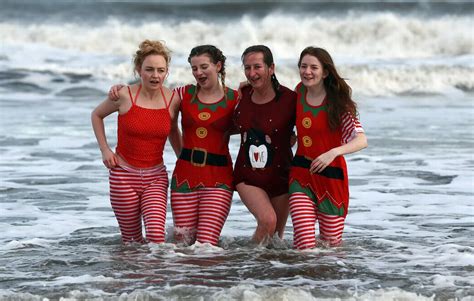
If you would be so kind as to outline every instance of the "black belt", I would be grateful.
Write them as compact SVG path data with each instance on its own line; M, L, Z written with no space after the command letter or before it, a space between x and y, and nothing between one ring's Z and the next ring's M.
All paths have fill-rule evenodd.
M330 178L344 180L344 174L342 168L327 166L324 170L318 173L320 175ZM293 166L305 168L309 169L312 161L302 156L296 155L298 156L294 156L292 163Z
M192 165L201 167L206 165L219 166L228 166L228 160L226 155L222 155L218 154L208 153L206 149L198 148L189 149L183 148L179 157L179 159L190 161Z

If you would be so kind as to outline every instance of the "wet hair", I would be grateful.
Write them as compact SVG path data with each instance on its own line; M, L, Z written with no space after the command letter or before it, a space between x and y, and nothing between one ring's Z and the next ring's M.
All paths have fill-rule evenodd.
M242 63L244 63L245 56L251 53L262 53L263 55L263 59L265 64L268 68L274 64L273 56L271 51L267 46L263 45L254 45L249 47L243 52L243 53L241 57ZM276 94L276 100L278 100L281 94L280 88L280 84L276 77L275 72L271 77L272 86Z
M224 93L224 97L227 101L227 96L225 82L226 73L225 68L225 64L226 58L221 50L216 47L212 45L200 45L193 48L192 49L188 57L188 62L191 63L191 59L196 56L203 55L207 55L210 59L213 64L218 64L216 63L221 62L221 68L219 74ZM197 84L197 88L192 98L193 101L197 95L199 87L199 84Z
M152 41L147 39L140 43L139 48L136 52L133 58L134 68L135 73L140 69L146 57L150 55L159 55L163 56L166 62L166 66L167 68L171 59L170 51L164 44L164 42L158 41Z
M353 117L357 117L357 106L352 97L352 89L338 73L332 58L326 49L310 46L302 50L298 63L299 68L302 60L305 55L310 55L316 57L322 65L323 71L327 71L327 75L324 79L323 83L328 97L328 105L329 125L332 130L337 129L341 124L341 116L348 111Z

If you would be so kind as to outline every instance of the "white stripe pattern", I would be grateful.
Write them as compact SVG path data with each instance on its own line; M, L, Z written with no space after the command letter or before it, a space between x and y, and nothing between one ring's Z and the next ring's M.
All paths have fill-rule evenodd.
M294 238L293 242L294 248L302 250L316 247L315 224L317 219L319 224L320 239L326 242L331 246L336 246L341 244L345 220L345 217L329 215L318 212L316 205L310 197L301 192L295 192L290 195L289 203L290 207L290 213L292 220L294 231Z
M361 124L358 119L348 112L347 112L342 116L341 120L342 136L341 143L344 144L348 143L350 141L355 138L356 134L356 133L360 133L364 132L364 130Z
M177 87L173 89L173 92L178 94L181 100L183 100L183 99L185 92L185 86L179 86L181 87Z
M151 169L136 169L128 167L117 167L110 170L110 175L109 179L110 187L110 196L111 204L117 219L124 243L133 242L144 242L142 234L142 217L145 225L146 237L149 242L162 243L165 241L165 229L167 198L168 178L165 166L160 167Z
M230 210L233 192L224 189L216 188L202 188L195 191L186 193L171 191L171 205L173 216L174 226L181 229L187 229L189 234L190 232L196 235L190 239L186 239L186 242L191 243L195 240L201 243L209 243L213 245L217 245L219 241L219 237Z

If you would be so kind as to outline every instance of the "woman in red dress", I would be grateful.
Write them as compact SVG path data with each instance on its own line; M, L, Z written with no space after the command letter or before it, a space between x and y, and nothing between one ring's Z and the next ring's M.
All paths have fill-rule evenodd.
M294 158L290 175L290 209L294 230L294 247L298 249L314 248L316 246L315 223L319 221L320 239L335 247L341 243L345 219L348 211L349 195L347 169L343 155L359 151L367 146L367 140L363 130L357 118L357 107L351 96L351 89L348 85L338 74L331 57L327 51L321 48L307 47L301 54L298 63L301 81L297 86L296 124L298 139L298 147Z
M174 229L174 239L180 243L191 244L196 241L203 243L218 244L221 231L229 213L234 189L232 162L228 147L230 131L233 127L232 117L237 101L237 92L225 86L225 57L220 49L212 45L201 45L193 48L188 58L196 83L176 88L174 111L175 117L181 112L182 139L175 151L179 155L173 174L171 184L171 207L173 215ZM116 85L111 88L109 95L111 99L116 99L118 92L123 85ZM177 118L173 118L172 129L178 129Z
M181 100L180 108L183 137L183 147L173 173L171 185L171 206L173 214L175 240L190 244L195 241L217 245L222 228L230 210L233 192L232 160L229 152L228 145L233 113L237 102L237 91L225 87L225 62L226 58L219 49L211 45L201 45L192 49L188 59L197 83L181 87L176 89Z
M277 233L282 239L289 211L288 202L288 178L292 154L290 142L295 120L295 113L296 93L278 83L274 71L273 57L269 48L263 45L256 45L248 48L243 52L242 59L246 77L250 85L241 88L241 99L234 113L234 122L241 135L241 144L235 166L234 177L234 182L242 201L257 220L257 227L253 237L255 242L265 244Z

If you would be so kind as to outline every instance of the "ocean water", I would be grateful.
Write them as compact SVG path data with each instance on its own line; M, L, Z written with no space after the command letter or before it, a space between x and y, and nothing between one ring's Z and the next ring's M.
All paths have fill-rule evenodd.
M2 0L0 8L0 300L474 300L474 65L473 4L468 2L367 2L359 3L239 1L10 1ZM139 42L146 38L164 40L173 53L168 85L172 87L194 82L186 59L190 49L197 44L210 43L222 48L227 57L227 84L233 88L244 78L239 56L247 46L260 43L270 46L274 53L278 77L283 85L293 87L299 82L296 64L300 50L309 45L318 45L329 50L342 74L353 88L370 147L347 157L351 187L351 199L342 248L328 248L324 246L305 252L292 250L292 226L289 218L284 240L275 240L269 248L254 246L250 241L256 223L235 192L231 212L223 230L220 248L207 245L177 246L171 243L123 246L108 198L108 180L90 124L90 112L105 96L111 84L133 81L131 57ZM116 142L116 115L105 120L111 146ZM168 145L164 157L169 173L173 170L176 158ZM238 137L231 137L231 151L234 158L238 149ZM168 237L173 232L170 210L167 219Z

